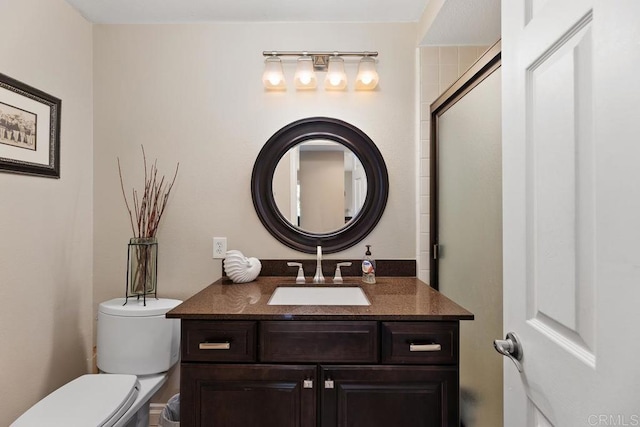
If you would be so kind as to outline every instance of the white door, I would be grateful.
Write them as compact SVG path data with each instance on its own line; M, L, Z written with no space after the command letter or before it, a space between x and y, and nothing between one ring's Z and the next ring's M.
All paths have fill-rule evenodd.
M506 0L502 1L503 141L504 329L518 334L523 350L521 374L506 357L504 363L505 427L539 426L575 427L584 426L640 426L640 86L640 0Z

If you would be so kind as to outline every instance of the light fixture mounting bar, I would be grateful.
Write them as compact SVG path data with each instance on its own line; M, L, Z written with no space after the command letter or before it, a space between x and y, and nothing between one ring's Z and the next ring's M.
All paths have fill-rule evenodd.
M377 57L379 52L373 51L263 51L263 56L349 56L362 57L366 56L373 57Z
M263 51L263 56L268 57L282 57L286 56L305 57L311 57L313 61L313 67L315 71L326 71L328 66L328 61L330 57L378 57L378 52L374 51L368 52L370 51Z

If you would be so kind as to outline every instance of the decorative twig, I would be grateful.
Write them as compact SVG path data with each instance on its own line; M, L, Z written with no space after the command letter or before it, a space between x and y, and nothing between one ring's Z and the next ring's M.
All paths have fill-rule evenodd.
M122 175L121 169L120 162L119 158L117 158L118 168L121 186L122 191L126 207L129 214L132 230L133 234L136 235L136 231L134 225L132 212L129 206L127 198L125 192ZM135 189L134 192L134 203L136 200L135 193Z
M177 163L175 172L173 178L169 184L166 183L164 175L158 180L157 159L148 169L146 154L142 145L144 172L144 185L141 198L135 188L132 190L132 198L133 212L130 206L125 190L119 157L117 158L118 168L122 192L125 201L125 205L129 214L132 231L135 237L154 237L157 232L159 224L166 207L170 193L175 182L179 168L179 163Z

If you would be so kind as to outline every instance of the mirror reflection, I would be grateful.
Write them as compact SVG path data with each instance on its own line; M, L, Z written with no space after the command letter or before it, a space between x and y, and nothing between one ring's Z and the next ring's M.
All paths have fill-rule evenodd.
M328 140L317 139L306 141L291 148L278 162L273 177L273 196L278 209L284 218L291 224L307 232L318 233L334 232L342 228L357 215L364 203L367 191L367 178L362 164L356 155L342 144Z

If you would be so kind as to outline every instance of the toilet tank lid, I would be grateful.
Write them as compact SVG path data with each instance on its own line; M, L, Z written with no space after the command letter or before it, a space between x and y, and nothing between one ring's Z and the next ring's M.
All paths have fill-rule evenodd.
M147 297L145 306L142 299L138 300L135 298L118 298L103 302L99 304L99 312L110 315L128 317L141 317L163 315L183 302L175 299L170 299Z
M126 411L131 405L137 396L140 386L136 375L104 374L87 374L75 379L56 390L38 402L13 423L10 427L24 427L41 426L58 427L81 426L112 426Z

